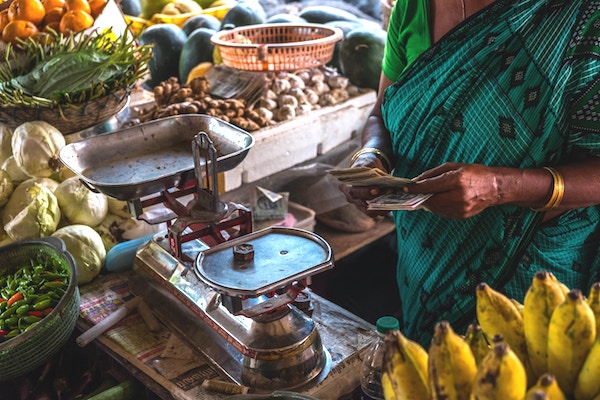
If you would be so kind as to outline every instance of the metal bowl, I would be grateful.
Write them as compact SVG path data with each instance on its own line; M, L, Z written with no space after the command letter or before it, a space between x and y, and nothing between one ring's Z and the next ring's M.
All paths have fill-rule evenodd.
M64 346L74 329L79 313L80 298L77 283L77 272L75 262L62 240L52 237L42 239L21 241L10 244L0 248L0 271L49 259L56 260L70 272L69 284L65 293L55 308L31 329L16 336L0 344L0 381L6 381L27 373L44 364Z

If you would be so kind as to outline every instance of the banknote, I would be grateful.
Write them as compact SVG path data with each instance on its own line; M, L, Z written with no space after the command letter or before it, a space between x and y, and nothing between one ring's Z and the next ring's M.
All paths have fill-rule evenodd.
M401 188L412 181L410 179L406 178L395 177L377 168L361 167L354 168L345 168L333 169L326 171L341 182L349 186L371 186L384 187Z
M367 202L367 209L370 210L416 210L422 208L422 204L433 194L397 193L399 194L389 194L380 196Z

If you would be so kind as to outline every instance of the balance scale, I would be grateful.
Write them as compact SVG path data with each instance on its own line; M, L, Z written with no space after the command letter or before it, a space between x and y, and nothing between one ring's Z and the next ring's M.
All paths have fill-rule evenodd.
M260 390L302 390L325 379L331 368L331 358L310 315L310 292L307 288L312 276L333 267L332 252L328 243L315 233L295 228L273 227L253 232L250 210L240 204L219 202L217 173L233 168L241 162L255 141L249 134L223 121L205 115L192 115L167 118L68 144L60 153L60 159L92 189L127 202L133 215L150 223L167 222L168 230L155 235L137 250L134 263L134 273L129 283L132 293L143 297L166 325L175 332L194 350L201 353L213 367L234 382ZM156 204L168 212L158 216L150 211ZM161 169L148 168L149 160ZM188 197L193 198L185 204L179 200Z

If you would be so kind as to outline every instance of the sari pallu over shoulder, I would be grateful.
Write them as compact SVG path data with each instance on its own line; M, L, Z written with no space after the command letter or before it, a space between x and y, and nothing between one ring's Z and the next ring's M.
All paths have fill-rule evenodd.
M597 104L589 104L599 90L600 68L598 24L600 1L498 0L460 25L420 56L386 92L382 111L385 125L390 132L397 161L394 171L396 176L413 177L442 163L451 161L520 168L531 168L561 164L576 146L596 155L600 154L600 124L590 123L590 113L600 112ZM405 332L427 345L435 322L444 319L454 322L459 332L474 320L475 286L483 281L521 300L538 268L549 269L571 286L588 285L589 267L577 270L565 265L547 265L548 249L537 245L536 237L542 214L521 207L503 206L490 208L465 221L451 221L424 211L394 213L398 231L399 256L397 277L405 315ZM569 218L577 219L578 234L568 239L590 243L591 235L598 241L598 209L591 206L584 216L575 210L562 216L561 223L570 223ZM578 248L572 254L560 256L565 260L590 259L591 246ZM590 222L582 228L581 218Z

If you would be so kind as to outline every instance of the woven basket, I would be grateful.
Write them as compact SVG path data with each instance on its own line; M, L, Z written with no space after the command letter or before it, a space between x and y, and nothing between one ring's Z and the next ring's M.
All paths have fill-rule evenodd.
M237 69L253 71L291 71L300 69L317 67L325 64L332 59L336 42L342 40L344 34L340 29L317 24L296 25L287 23L280 24L263 24L240 27L215 33L210 39L217 48L224 65Z
M29 372L42 365L61 349L66 343L73 331L79 314L80 297L77 282L77 273L74 259L66 250L64 243L61 239L49 237L44 239L28 240L13 243L0 248L0 276L2 270L29 264L29 263L51 259L57 260L70 271L70 281L66 292L54 310L29 330L14 337L0 344L0 381L7 381Z
M127 105L129 97L129 92L123 90L83 103L68 104L60 107L45 107L41 106L33 107L0 107L0 121L13 129L25 122L29 122L35 120L42 120L49 123L65 135L85 129L107 120L117 114L121 109Z

